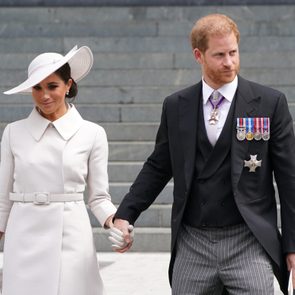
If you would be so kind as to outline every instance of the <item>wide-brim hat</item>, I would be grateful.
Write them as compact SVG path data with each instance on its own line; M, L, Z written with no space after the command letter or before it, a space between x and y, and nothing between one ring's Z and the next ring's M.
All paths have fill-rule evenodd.
M50 52L44 53L39 55L33 59L28 68L28 78L24 82L17 86L9 90L4 92L4 94L11 95L11 94L20 93L24 94L31 93L32 87L36 85L53 73L65 64L69 63L71 70L71 77L77 82L86 76L89 72L93 64L93 55L89 47L85 46L78 48L77 45L64 56L58 53Z

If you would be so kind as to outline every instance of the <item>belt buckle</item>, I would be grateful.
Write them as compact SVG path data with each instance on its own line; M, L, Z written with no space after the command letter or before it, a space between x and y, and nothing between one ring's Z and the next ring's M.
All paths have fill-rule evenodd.
M50 202L49 197L49 193L47 192L39 192L34 194L34 199L33 203L36 205L49 205Z

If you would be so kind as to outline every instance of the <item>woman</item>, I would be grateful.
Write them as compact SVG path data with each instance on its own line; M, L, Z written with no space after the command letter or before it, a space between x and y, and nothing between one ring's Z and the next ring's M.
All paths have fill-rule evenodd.
M74 98L77 93L77 82L87 75L93 64L93 54L87 46L79 48L75 47L65 56L55 53L44 53L36 57L28 67L28 79L17 87L5 92L4 94L31 93L35 106L29 116L25 119L8 124L4 131L1 146L0 189L0 225L1 237L5 231L3 275L3 295L30 295L34 294L51 295L100 295L104 293L97 262L91 226L83 198L83 194L87 185L89 207L102 226L109 228L116 209L112 203L108 190L108 177L107 172L108 150L107 139L104 129L96 124L83 120L73 104L67 103L67 98Z

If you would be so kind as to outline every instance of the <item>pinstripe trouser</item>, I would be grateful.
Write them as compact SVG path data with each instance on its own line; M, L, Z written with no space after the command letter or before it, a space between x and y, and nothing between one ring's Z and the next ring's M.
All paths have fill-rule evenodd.
M245 224L222 228L200 229L183 225L180 231L177 243L176 257L173 271L172 286L172 295L220 295L224 286L230 295L267 295L274 294L273 280L274 278L272 269L270 259L256 239Z

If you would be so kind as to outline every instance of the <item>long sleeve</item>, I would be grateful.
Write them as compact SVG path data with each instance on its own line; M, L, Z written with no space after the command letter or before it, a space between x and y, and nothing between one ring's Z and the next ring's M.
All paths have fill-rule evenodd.
M88 203L91 210L102 226L103 226L105 222L108 217L116 212L116 207L112 204L110 195L109 195L108 172L107 173L108 155L108 146L106 134L103 128L99 127L98 132L97 130L95 141L89 157L89 167L87 183L88 187L88 192L89 196Z
M12 191L13 187L14 163L14 158L10 146L10 130L8 125L5 129L2 137L1 146L1 152L0 175L0 231L3 232L5 231L8 218L11 209L12 203L9 199L9 193Z

